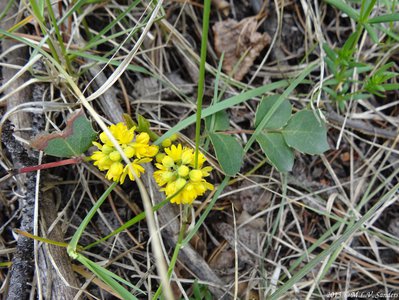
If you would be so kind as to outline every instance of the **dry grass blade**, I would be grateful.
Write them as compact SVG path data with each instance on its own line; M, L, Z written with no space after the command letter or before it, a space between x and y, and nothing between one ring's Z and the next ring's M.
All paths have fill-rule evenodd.
M161 293L164 299L307 299L321 298L387 295L393 297L398 285L399 214L397 185L399 181L398 150L399 105L398 2L327 0L321 3L307 0L293 1L235 1L213 0L209 23L213 30L204 44L207 5L191 1L72 1L56 2L40 1L4 1L0 3L1 41L0 131L2 140L0 148L0 244L2 260L0 298L23 299L29 291L32 297L55 299L106 298L150 298ZM130 162L124 147L110 132L108 124L122 122L122 113L129 113L134 122L139 114L148 120L151 132L161 137L154 144L181 143L184 148L197 144L214 170L205 178L215 189L197 197L188 210L169 203L153 177L156 158L147 164L141 177L118 186L106 197L100 195L111 185L104 172L85 159L78 165L64 165L32 175L7 176L7 169L36 165L38 161L53 164L57 158L39 156L28 147L39 126L45 132L60 132L65 128L69 113L82 105L95 129L106 133L123 165ZM81 233L75 249L89 268L71 265L64 248L40 243L12 234L15 227L64 244L76 244L75 232ZM307 127L313 134L308 140L302 130L311 118L292 123L295 116L308 109L319 110L318 126L326 122L327 131ZM326 139L317 144L329 149L320 155L304 154L320 132ZM230 181L223 172L231 173L223 159L228 157L239 172ZM181 163L174 161L176 179L195 181L178 168ZM235 154L245 151L240 157L231 155L232 147L219 147L226 140L235 140ZM280 174L278 160L292 162L290 172ZM14 279L18 271L25 276L21 285ZM269 101L274 99L280 104L266 110ZM292 106L285 117L279 111ZM88 158L95 151L93 146L85 154ZM272 129L271 121L282 125ZM194 130L196 112L199 126ZM176 133L179 140L169 139ZM205 88L197 94L197 86Z

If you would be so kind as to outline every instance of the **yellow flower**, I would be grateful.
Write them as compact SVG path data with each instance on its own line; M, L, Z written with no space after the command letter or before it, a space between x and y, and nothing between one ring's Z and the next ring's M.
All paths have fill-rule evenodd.
M100 171L108 170L110 167L112 163L112 161L109 157L108 155L101 151L96 151L92 154L91 159L95 161L94 164L94 165L98 167Z
M181 144L178 144L178 146L173 145L169 148L165 148L164 150L168 157L172 158L174 162L181 160L182 152L183 151L182 146Z
M202 174L201 170L192 170L189 172L190 180L193 182L200 182L202 179Z
M116 162L112 163L106 175L106 178L110 180L117 181L118 181L123 171L123 164L120 162Z
M177 140L178 137L177 134L172 134L174 135L170 136L170 138L167 138L161 143L162 147L167 148L165 147L170 147L175 140Z
M177 204L191 204L198 196L202 196L207 190L213 190L213 185L208 182L203 178L209 176L212 169L210 166L202 167L206 160L205 156L198 152L198 168L194 169L194 160L195 156L193 148L184 147L180 144L164 149L165 153L159 153L157 156L157 162L155 165L158 170L154 172L154 176L155 180L165 193L167 197L173 196L170 201Z
M135 127L128 129L126 125L122 122L115 125L112 125L108 127L110 131L122 149L127 158L134 160L130 165L131 165L136 176L140 177L141 173L144 173L144 169L141 164L149 162L158 152L158 147L154 145L149 145L150 139L148 133L142 133L135 135ZM117 150L104 132L99 135L101 143L93 142L93 145L97 147L99 151L94 151L90 158L94 161L94 165L98 167L100 171L107 171L106 178L110 180L124 182L127 175L133 181L135 177L128 167L124 165L121 153Z
M158 152L158 147L154 145L149 145L150 138L148 134L144 132L137 135L135 142L129 144L129 146L133 148L135 151L135 153L138 158L145 157L151 157L155 156Z
M120 178L120 183L123 184L127 175L128 175L130 180L133 181L135 180L135 176L139 178L142 175L140 174L145 172L145 169L140 165L147 162L149 162L153 159L147 158L143 158L141 159L135 159L130 165L132 168L134 172L134 176L129 165L126 165L124 168Z
M120 144L126 144L130 142L134 139L134 133L135 127L133 127L129 129L127 127L124 123L121 122L117 124L109 126L108 128L114 137L118 142ZM102 143L107 145L113 147L112 143L109 139L105 132L100 133L100 139Z

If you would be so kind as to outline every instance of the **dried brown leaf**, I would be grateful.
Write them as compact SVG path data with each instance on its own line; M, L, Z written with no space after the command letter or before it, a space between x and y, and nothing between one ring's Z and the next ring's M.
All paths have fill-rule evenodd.
M256 31L258 25L256 17L249 17L238 22L232 19L228 19L214 24L213 28L215 39L215 49L219 57L224 52L223 70L229 74L234 73L233 78L237 80L242 80L249 70L260 53L270 42L270 36L266 33L260 33Z

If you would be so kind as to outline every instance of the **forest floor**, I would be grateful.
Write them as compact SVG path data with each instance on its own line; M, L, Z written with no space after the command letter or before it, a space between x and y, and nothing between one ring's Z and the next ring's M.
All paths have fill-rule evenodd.
M206 14L209 1L128 1L124 0L30 1L13 0L0 2L0 67L2 83L0 87L1 178L0 187L0 299L260 299L399 298L399 150L398 146L399 104L399 4L394 0L320 1L212 0L208 24ZM180 143L190 154L190 162L185 165L182 153L174 162L148 153L152 150L171 152ZM163 191L153 176L161 167L168 170L176 166L174 181ZM134 155L126 149L129 132L109 127L120 122L127 126L136 125ZM130 172L123 159L134 159L142 170L140 178L127 176L123 184L116 184ZM20 168L47 163L55 167L25 172ZM206 158L201 175L192 171L202 168L197 148ZM107 162L95 158L96 150L107 157ZM145 132L152 140L137 144ZM178 190L178 179L183 182L180 194L170 196ZM116 138L117 146L106 135L110 133ZM102 144L113 149L111 155Z

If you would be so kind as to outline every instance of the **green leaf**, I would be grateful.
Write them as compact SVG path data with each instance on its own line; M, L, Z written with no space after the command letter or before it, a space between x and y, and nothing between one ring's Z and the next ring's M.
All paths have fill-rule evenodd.
M393 13L391 14L387 14L375 17L372 18L367 21L370 24L377 23L381 23L394 22L399 21L399 13Z
M354 31L356 32L352 32L345 42L340 52L340 57L349 61L353 59L353 55L356 50L356 46L358 41L358 35L359 35L358 31Z
M219 162L221 167L227 176L233 176L238 173L242 165L243 157L243 149L240 143L232 136L227 135L223 134L210 133L209 136L215 150L216 156Z
M124 299L129 300L136 300L137 298L133 295L113 278L109 275L109 272L104 268L92 261L88 259L82 255L78 255L77 260L87 267L89 269L98 277L105 283L110 287Z
M373 43L378 44L379 42L377 33L375 29L369 24L364 24L364 26L370 36L370 37L373 42Z
M335 51L332 48L331 49L327 43L323 43L323 46L322 46L328 58L330 58L333 62L337 57L337 55Z
M279 88L283 88L288 85L288 81L282 80L284 81L279 81L266 85L244 92L242 92L237 95L230 98L217 103L207 108L202 110L201 117L204 118L208 116L212 115L219 111L227 109L244 102L250 99L257 97L262 94L268 92L272 91ZM167 138L187 127L192 124L196 122L196 116L195 114L183 120L182 120L169 130L161 136L158 140L154 142L155 145L159 145ZM3 34L7 36L7 31L2 31L0 27L0 34Z
M225 130L229 128L229 119L228 115L226 111L220 111L216 113L209 117L205 118L205 123L206 129L210 132L221 131Z
M129 130L130 129L133 127L136 127L137 125L135 121L134 123L134 121L129 114L123 113L123 116L122 114L125 123Z
M157 134L150 129L150 122L143 116L139 114L137 114L137 126L136 130L139 132L143 132L147 133L150 137L151 141L154 141L158 139L159 137ZM125 119L126 121L126 116ZM131 125L130 123L129 126Z
M327 132L324 124L316 118L313 111L307 110L302 110L294 115L289 121L286 127L282 131L285 140L288 145L293 148L304 153L311 154L320 154L324 152L330 148L327 142Z
M148 120L143 116L139 114L137 114L137 121L138 125L137 127L137 131L142 132L147 132L149 130L150 126L150 124Z
M260 146L263 151L273 166L279 171L284 173L291 171L294 163L294 155L292 149L288 147L281 133L261 133L256 139Z
M292 106L288 100L284 99L283 101L269 120L266 124L264 128L271 129L277 129L283 127L287 123L291 116L292 110ZM281 95L274 95L263 99L259 104L256 112L255 121L255 127L257 127L265 116L276 102Z
M359 13L345 2L341 0L326 0L324 1L333 6L334 6L340 10L345 13L351 18L355 21L358 21L359 19Z
M370 15L370 14L374 7L376 2L376 0L363 0L361 4L360 15L359 23L365 23Z
M248 151L258 135L261 133L265 126L282 103L304 79L316 68L317 64L315 61L306 67L298 76L295 80L294 79L281 95L275 103L264 117L260 123L256 128L254 132L246 144L244 148L244 152Z
M36 138L31 142L31 146L40 150L43 150L46 154L58 157L68 157L79 156L85 152L92 144L92 141L96 138L97 134L93 129L91 124L84 114L83 110L80 110L71 115L67 122L66 127L62 132L58 132L42 135Z

